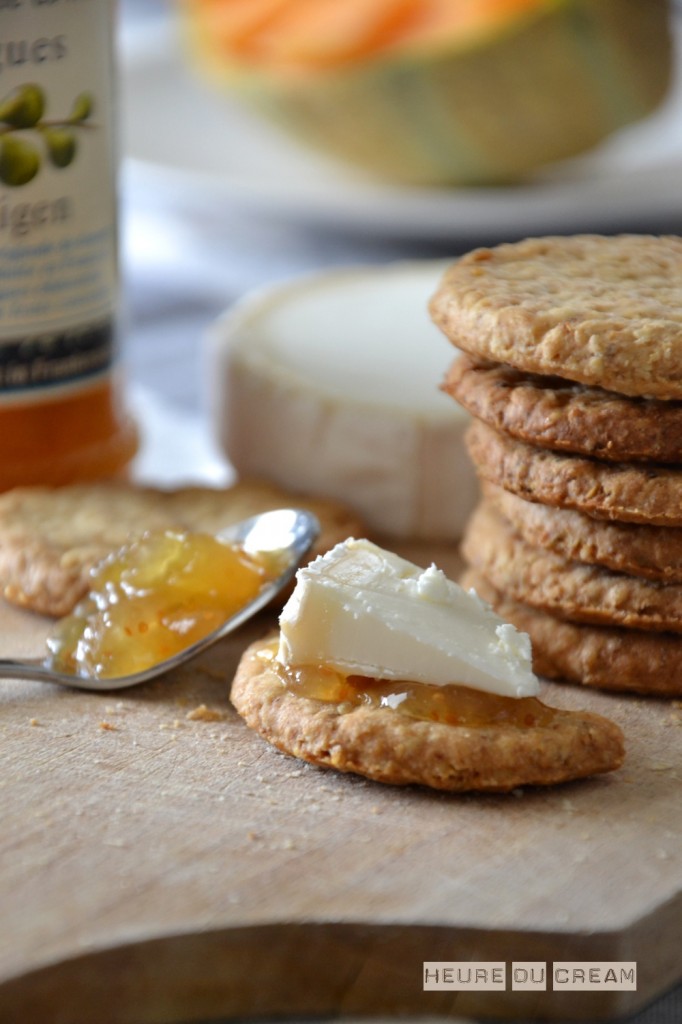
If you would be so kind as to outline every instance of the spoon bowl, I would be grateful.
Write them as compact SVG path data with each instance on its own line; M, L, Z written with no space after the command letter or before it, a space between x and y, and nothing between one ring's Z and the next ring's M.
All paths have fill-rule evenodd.
M224 529L216 535L219 540L239 544L247 553L255 555L275 554L282 568L277 576L263 585L256 596L224 621L220 627L168 658L136 673L103 678L55 670L47 664L45 658L23 659L0 659L0 678L25 679L60 684L68 687L94 691L108 691L127 688L145 682L179 666L235 630L261 610L287 586L307 552L319 535L320 527L317 518L307 511L298 509L281 509L258 514Z

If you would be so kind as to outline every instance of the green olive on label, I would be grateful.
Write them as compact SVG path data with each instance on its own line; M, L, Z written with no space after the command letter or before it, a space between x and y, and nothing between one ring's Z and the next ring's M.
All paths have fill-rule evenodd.
M43 130L43 134L47 147L49 158L53 165L59 168L67 167L72 161L76 152L76 141L75 137L71 131L65 129L53 128L48 128Z
M73 103L69 119L73 123L85 121L91 115L93 107L92 97L90 93L84 92L77 96Z
M5 96L0 103L0 182L10 186L19 186L31 181L40 169L41 154L33 143L19 136L28 129L30 137L35 131L44 141L49 162L56 168L67 168L73 161L77 152L77 131L94 126L84 126L84 122L90 117L93 107L93 99L91 93L83 92L74 97L69 118L42 120L46 104L45 94L38 84L26 83Z
M23 140L12 136L8 136L0 139L0 181L9 186L21 186L32 180L40 166L40 155L34 146Z
M43 89L38 84L28 83L18 87L5 97L0 104L0 121L14 128L30 128L36 125L43 115L45 107L45 97Z

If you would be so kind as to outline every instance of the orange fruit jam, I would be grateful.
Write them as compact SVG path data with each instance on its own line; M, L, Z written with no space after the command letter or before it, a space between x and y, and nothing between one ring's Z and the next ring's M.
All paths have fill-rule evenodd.
M556 715L556 711L533 697L517 698L499 695L456 684L440 686L411 681L389 681L354 675L345 675L327 666L284 666L275 659L276 642L269 649L269 663L287 690L298 696L335 704L344 712L359 706L389 709L412 718L452 725L475 727L502 725L522 728L551 725Z
M48 642L48 664L58 670L105 679L142 671L189 647L215 630L229 617L258 595L263 585L280 572L273 560L256 557L236 544L223 542L210 535L163 530L149 532L105 560L93 571L91 593L69 616L59 622Z

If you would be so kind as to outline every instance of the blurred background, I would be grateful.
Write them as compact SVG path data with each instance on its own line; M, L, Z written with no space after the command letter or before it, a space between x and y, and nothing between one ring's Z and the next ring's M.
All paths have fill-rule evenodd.
M249 291L307 272L343 265L453 256L475 246L546 233L641 231L678 233L682 228L682 105L678 55L668 97L652 112L593 147L586 155L561 161L520 184L483 187L414 186L385 182L304 147L255 116L196 72L204 57L189 63L177 6L168 0L122 0L120 11L122 267L125 305L124 354L136 404L143 403L148 444L137 466L145 477L166 480L185 475L186 460L175 455L170 467L163 458L165 445L157 446L158 420L171 407L173 435L193 467L193 475L220 482L229 474L207 435L202 338L212 321Z

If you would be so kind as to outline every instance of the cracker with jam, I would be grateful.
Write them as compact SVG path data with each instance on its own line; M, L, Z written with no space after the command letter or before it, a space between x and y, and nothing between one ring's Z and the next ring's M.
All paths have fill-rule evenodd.
M596 714L552 708L538 699L537 681L530 670L530 651L523 637L471 594L444 578L435 578L433 569L424 571L364 541L349 541L343 571L348 587L339 600L334 591L334 551L298 573L297 586L281 617L282 633L251 645L242 657L231 690L232 703L248 725L279 750L314 764L396 785L418 784L449 791L508 791L521 786L555 784L617 769L624 759L623 738L618 725ZM420 638L428 632L424 624L434 605L439 628L443 615L459 614L459 624L452 618L452 639L436 633L435 646L442 646L433 663L433 683L429 683L429 659ZM388 559L391 595L382 603L377 560L386 555ZM389 678L370 674L373 636L381 669ZM365 631L354 647L350 628L364 613ZM352 559L358 548L376 560L372 565ZM312 594L304 588L318 566L319 576ZM359 594L366 584L367 600L352 601L353 585ZM395 642L391 651L383 643L393 633ZM480 627L487 636L477 644L476 629ZM405 679L399 678L402 656L405 660ZM410 664L413 637L415 661ZM343 638L350 643L346 658Z

